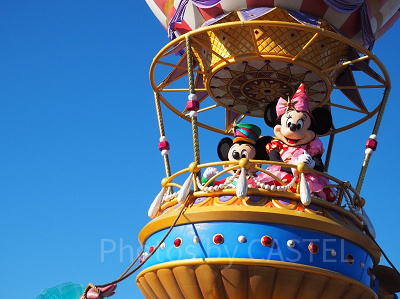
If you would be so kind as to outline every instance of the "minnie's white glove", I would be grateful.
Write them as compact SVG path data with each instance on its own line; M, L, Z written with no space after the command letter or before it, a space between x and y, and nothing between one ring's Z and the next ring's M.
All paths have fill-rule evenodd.
M297 162L298 163L302 162L306 164L308 168L313 169L315 165L315 161L313 160L312 156L307 153L303 153L298 157Z

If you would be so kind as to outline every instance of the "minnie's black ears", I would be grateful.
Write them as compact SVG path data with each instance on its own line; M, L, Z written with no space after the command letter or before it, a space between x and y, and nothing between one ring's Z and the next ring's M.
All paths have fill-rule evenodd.
M276 106L278 102L276 101L271 101L266 107L264 111L264 120L265 122L268 126L273 128L276 124L277 119Z
M332 125L332 117L331 112L327 109L325 108L319 107L314 109L311 113L316 123L316 134L322 135L326 133L331 129Z

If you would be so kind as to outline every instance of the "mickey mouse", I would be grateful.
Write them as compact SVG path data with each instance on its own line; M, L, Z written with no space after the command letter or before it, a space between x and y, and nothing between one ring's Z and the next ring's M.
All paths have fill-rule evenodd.
M321 158L324 151L322 141L315 136L318 134L324 134L328 132L332 125L332 119L330 111L324 108L316 108L311 112L309 106L309 99L304 89L304 85L302 82L291 100L286 101L282 98L267 105L264 114L264 119L266 124L274 129L275 138L266 147L270 160L294 164L301 162L305 163L308 168L323 172L324 166ZM310 191L319 197L331 202L335 201L336 197L333 190L323 187L330 184L327 178L311 173L307 173L306 178ZM284 182L289 182L293 177L291 168L272 165L266 169ZM262 181L266 183L273 181L273 178L261 172L258 178Z
M239 123L234 126L234 139L227 137L221 139L217 147L217 152L221 161L238 161L243 158L261 160L269 160L268 154L265 150L266 145L270 142L272 138L268 136L260 137L261 133L261 129L257 126L252 124ZM211 177L218 173L217 169L213 167L209 167L204 172L202 180L203 183L207 182ZM250 179L248 179L248 183L251 187L255 187L254 182ZM225 180L215 182L216 185L223 183ZM224 165L223 168L231 167L229 165ZM256 172L254 168L249 171ZM228 172L233 175L233 171ZM235 186L235 181L233 183Z

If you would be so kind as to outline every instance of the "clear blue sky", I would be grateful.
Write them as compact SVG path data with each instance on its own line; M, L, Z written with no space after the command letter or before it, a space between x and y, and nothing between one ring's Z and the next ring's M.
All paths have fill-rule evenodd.
M130 247L136 252L140 248L137 236L141 228L148 222L147 209L160 189L160 181L164 176L163 162L157 147L159 137L152 90L148 78L149 66L154 56L168 40L165 32L144 1L87 0L83 1L0 1L0 202L1 206L0 231L0 279L2 283L1 299L35 298L42 289L66 282L102 284L117 278L131 262ZM399 116L400 78L398 57L400 24L398 23L375 45L374 52L385 64L392 78L393 87L381 129L378 149L372 158L362 194L367 200L366 210L375 225L378 241L399 269L398 193L400 160L397 156ZM372 130L373 122L369 122L360 128L341 134L336 138L330 173L355 185L364 154L365 141ZM171 135L171 160L180 158L179 145L188 149L191 145L190 135L178 140L178 132L173 130L176 124L185 126L183 132L189 131L191 125L166 112L167 134ZM115 298L142 298L133 277L120 283ZM221 136L211 136L209 153L203 150L203 161L216 160L215 147ZM193 160L190 148L186 156L173 166L173 172L186 166ZM116 250L101 257L101 239L108 250L115 241ZM265 126L263 134L273 134Z

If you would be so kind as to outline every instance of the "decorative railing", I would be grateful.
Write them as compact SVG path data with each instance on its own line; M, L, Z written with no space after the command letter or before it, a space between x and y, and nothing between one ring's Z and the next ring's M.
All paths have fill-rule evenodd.
M302 162L297 165L271 161L253 160L245 158L238 161L227 161L199 164L195 162L191 163L188 168L182 170L162 180L162 189L155 199L150 207L148 215L152 218L156 217L169 207L183 204L190 197L196 198L207 196L232 195L244 200L248 195L288 199L298 201L305 207L311 204L329 209L341 214L351 215L354 220L358 223L358 227L363 230L367 227L369 232L374 235L373 228L363 208L365 201L347 181L342 181L330 175L310 169ZM333 189L336 197L333 202L326 201L310 191L306 178L306 173L312 173L327 178L330 184L323 187ZM290 182L284 182L267 169L272 165L284 166L292 169L293 176ZM207 168L223 166L223 170L214 174L202 184L201 175ZM273 179L273 184L257 180L261 172ZM182 185L175 182L180 178L189 175ZM247 185L250 177L252 181L252 186ZM213 184L221 178L223 183Z

